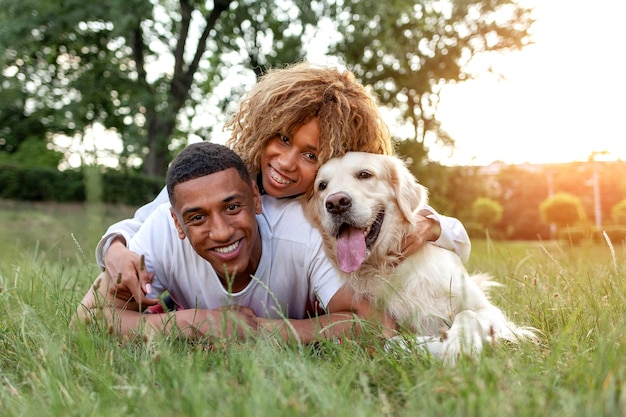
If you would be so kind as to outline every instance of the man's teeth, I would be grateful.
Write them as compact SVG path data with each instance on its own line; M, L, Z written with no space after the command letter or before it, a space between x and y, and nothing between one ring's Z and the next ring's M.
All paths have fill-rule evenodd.
M215 251L220 253L225 254L229 253L235 250L236 250L239 245L239 241L236 242L228 246L216 248L214 249Z
M277 182L281 184L287 185L293 183L294 181L287 179L275 171L274 169L270 168L269 172L272 179Z

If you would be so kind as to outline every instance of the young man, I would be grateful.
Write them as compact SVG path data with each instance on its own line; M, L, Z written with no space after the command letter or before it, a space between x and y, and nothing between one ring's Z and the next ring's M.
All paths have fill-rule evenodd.
M128 289L120 288L105 271L101 274L85 296L78 309L79 318L86 320L98 317L97 311L104 307L105 319L118 326L117 331L126 334L147 325L155 329L184 331L188 336L226 336L234 329L240 337L247 331L279 331L283 339L295 338L305 343L324 337L340 337L354 326L353 313L365 318L369 312L366 303L355 303L352 294L342 287L338 273L325 256L319 232L306 221L299 200L269 198L262 200L258 188L238 155L226 147L206 141L188 146L172 162L167 175L167 188L170 204L163 204L148 218L130 242L129 249L145 256L146 270L153 274L152 297L166 290L181 309L174 312L143 315ZM319 304L326 313L316 317ZM223 319L231 320L226 326Z

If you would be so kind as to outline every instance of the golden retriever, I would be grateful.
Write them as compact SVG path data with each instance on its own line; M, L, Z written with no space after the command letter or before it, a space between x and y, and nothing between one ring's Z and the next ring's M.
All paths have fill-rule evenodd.
M488 300L485 289L498 285L485 274L469 275L459 257L453 252L428 243L415 253L402 260L402 244L406 236L415 232L417 212L427 204L427 193L398 157L356 152L350 152L340 158L331 159L320 168L313 189L306 197L306 211L312 222L320 228L328 256L342 272L347 282L359 296L366 297L378 308L390 315L401 328L407 328L417 335L422 348L449 364L454 364L460 356L480 353L484 342L492 343L502 340L515 342L524 338L537 339L533 329L526 327L518 327L506 318L502 311ZM406 345L406 340L402 339L400 343Z

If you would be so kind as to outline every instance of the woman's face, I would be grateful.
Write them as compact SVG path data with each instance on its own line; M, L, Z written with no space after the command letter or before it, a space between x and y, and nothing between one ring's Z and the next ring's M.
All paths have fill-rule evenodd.
M302 194L312 187L318 167L318 160L319 120L316 118L304 124L290 137L280 134L270 140L261 158L261 172L263 188L267 194L279 198Z

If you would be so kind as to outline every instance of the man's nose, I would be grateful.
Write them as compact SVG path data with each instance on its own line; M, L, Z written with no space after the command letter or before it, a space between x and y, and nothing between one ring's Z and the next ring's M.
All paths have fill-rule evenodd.
M215 216L212 220L210 225L209 236L213 240L217 242L225 242L229 240L233 233L233 229L229 222L222 216Z

